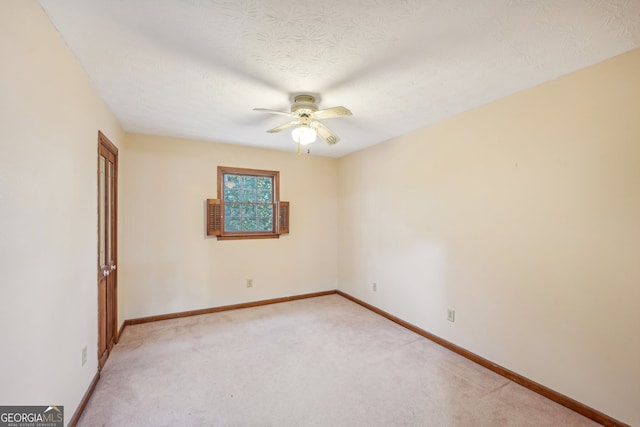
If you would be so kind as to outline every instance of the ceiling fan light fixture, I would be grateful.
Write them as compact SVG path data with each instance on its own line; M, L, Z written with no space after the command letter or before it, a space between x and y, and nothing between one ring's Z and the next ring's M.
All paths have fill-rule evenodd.
M317 132L313 129L308 126L301 125L297 127L292 130L292 138L295 143L302 145L307 145L312 143L316 140L317 136Z

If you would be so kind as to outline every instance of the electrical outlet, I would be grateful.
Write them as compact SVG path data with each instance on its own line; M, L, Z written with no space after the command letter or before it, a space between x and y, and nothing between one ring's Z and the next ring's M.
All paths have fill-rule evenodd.
M82 366L84 366L86 364L87 360L87 346L84 346L82 349L82 354L81 358L82 362Z
M372 289L375 293L377 290L377 283L373 282L372 285Z
M247 288L252 288L253 286L253 279L248 279L247 278L246 283Z
M455 310L453 309L448 309L447 312L447 320L451 322L455 322Z

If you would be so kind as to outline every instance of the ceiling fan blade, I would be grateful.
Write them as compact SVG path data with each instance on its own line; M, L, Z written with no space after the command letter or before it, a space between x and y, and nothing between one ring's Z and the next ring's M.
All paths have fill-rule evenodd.
M299 123L299 120L296 120L289 122L275 128L271 129L266 132L270 133L274 133L279 132L285 129L295 125Z
M340 140L339 136L332 131L328 128L321 122L316 120L311 120L310 127L316 131L319 137L329 145L333 145L337 144Z
M317 111L311 114L313 118L320 119L325 119L339 117L347 116L351 116L352 112L348 109L342 106L336 106L338 107L333 107Z
M280 111L267 109L261 108L254 108L254 111L258 111L270 113L275 114L284 115L290 117L297 117L297 115L293 113L289 112Z

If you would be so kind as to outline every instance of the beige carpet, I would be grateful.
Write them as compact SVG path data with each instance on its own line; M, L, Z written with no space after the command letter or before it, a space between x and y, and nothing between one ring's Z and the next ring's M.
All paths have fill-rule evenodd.
M80 421L79 426L433 426L592 426L597 424L451 352L337 295L333 295L272 305L164 321L127 327L102 372L101 378Z

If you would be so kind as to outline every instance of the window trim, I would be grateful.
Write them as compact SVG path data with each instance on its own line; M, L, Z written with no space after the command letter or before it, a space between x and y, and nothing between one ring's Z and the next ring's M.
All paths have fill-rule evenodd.
M280 197L279 186L280 182L279 171L266 170L220 166L218 166L217 171L218 178L217 195L220 201L221 227L221 233L217 236L218 240L262 239L271 238L279 238L280 234L279 220L280 212ZM225 210L224 203L224 190L223 186L225 173L226 174L267 177L273 178L273 226L271 232L259 231L229 232L225 231L225 221L224 214Z

